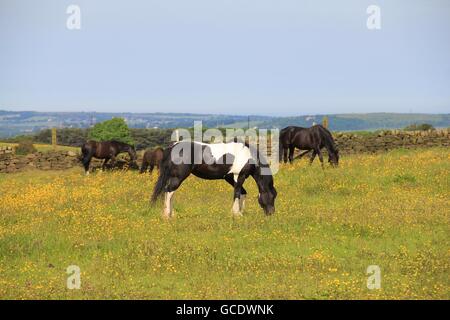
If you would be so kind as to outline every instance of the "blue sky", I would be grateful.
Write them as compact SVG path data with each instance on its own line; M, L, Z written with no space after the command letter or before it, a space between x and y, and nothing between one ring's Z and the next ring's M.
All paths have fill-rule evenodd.
M25 1L21 0L0 0L0 109L50 111L179 112L228 114L297 115L324 113L399 112L450 113L450 0L398 0L394 1L358 0L148 0L144 1L64 0ZM66 25L66 7L76 3L81 9L81 30L67 30ZM371 3L381 7L381 30L368 30L366 9Z

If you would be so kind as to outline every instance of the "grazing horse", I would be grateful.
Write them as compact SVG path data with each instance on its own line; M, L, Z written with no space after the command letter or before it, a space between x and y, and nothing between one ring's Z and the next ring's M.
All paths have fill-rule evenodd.
M165 150L160 147L158 147L152 150L146 150L144 154L143 159L142 165L140 171L140 173L144 173L147 169L149 166L150 173L152 172L155 166L159 169L160 165L160 163L163 157L164 151Z
M172 216L173 206L172 199L174 193L185 179L191 174L203 179L223 179L234 187L234 200L232 210L235 215L242 215L246 193L243 184L248 176L252 176L258 186L259 192L258 200L266 215L274 214L275 208L274 204L277 193L273 184L273 178L268 163L260 156L255 156L249 146L242 143L223 143L211 144L187 141L181 141L164 150L164 155L161 163L159 177L155 186L151 200L153 204L161 194L165 192L165 203L164 214L167 218Z
M279 145L280 149L280 161L282 156L283 156L285 164L287 161L287 153L289 149L289 162L292 163L295 148L302 150L308 150L299 156L302 156L311 150L313 151L310 160L310 165L314 160L317 154L318 155L323 168L323 157L321 151L324 146L327 150L330 164L337 167L339 160L339 153L337 147L329 130L320 125L314 125L313 127L307 128L291 126L285 128L280 131L280 141Z
M112 140L114 141L102 141L104 142L90 141L86 142L81 148L82 152L82 162L87 176L89 173L89 167L92 157L100 159L104 159L102 169L104 169L108 161L111 160L111 165L114 166L116 159L116 157L119 153L126 152L130 155L131 161L131 167L134 168L138 165L135 164L136 158L136 152L134 147L128 144L121 142Z

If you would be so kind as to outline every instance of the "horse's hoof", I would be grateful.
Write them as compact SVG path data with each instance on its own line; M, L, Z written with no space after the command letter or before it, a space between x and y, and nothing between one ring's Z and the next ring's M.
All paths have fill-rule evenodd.
M163 218L169 220L174 217L174 212L168 212L164 211L162 216Z
M239 200L239 204L240 210L238 210L242 213L245 209L245 201L246 197L245 195L241 195Z

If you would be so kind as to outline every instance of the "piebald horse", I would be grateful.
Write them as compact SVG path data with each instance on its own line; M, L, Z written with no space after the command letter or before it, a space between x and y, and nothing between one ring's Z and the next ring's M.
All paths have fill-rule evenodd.
M87 176L89 173L89 167L92 157L100 159L105 159L102 165L102 169L105 169L107 162L111 159L111 165L114 166L116 157L119 153L125 152L129 154L131 159L131 167L133 168L137 167L135 162L137 158L135 148L128 144L121 142L112 140L114 141L102 141L104 142L90 141L86 142L81 148L82 152L82 162Z
M212 180L223 179L234 187L234 199L232 210L234 214L240 216L244 209L244 203L247 192L243 187L244 181L251 175L258 186L259 193L258 200L266 215L274 214L275 210L275 200L277 193L273 183L273 178L269 166L261 156L256 156L249 146L237 142L211 144L187 141L181 141L164 150L164 155L161 163L159 176L151 198L153 204L164 191L165 199L164 216L171 217L173 213L173 195L187 177L192 174L200 178Z

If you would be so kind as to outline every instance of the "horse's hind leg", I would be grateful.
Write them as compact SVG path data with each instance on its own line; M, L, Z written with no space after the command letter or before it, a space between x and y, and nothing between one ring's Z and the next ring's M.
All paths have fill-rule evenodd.
M173 198L174 192L178 189L182 182L186 179L189 174L189 172L179 177L173 177L175 176L170 177L169 180L167 187L166 186L165 199L164 216L168 218L171 218L173 214Z
M106 166L108 162L110 159L109 158L105 158L105 159L102 165L102 170L103 172L106 168Z
M173 197L174 191L170 191L172 192L166 192L165 195L165 203L164 212L164 216L168 218L171 218L173 213Z
M87 175L89 175L89 168L92 156L88 154L84 156L82 161L86 176Z
M171 177L167 186L165 194L164 211L164 216L167 218L171 218L173 214L173 197L174 193L181 183L180 179L179 179L175 177Z

